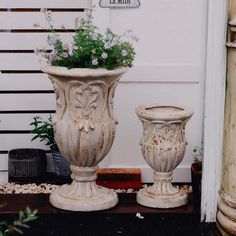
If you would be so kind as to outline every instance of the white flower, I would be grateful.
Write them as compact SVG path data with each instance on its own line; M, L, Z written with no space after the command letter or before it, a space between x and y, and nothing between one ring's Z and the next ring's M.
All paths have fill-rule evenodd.
M93 59L92 61L92 65L98 65L98 59Z
M63 58L67 58L68 57L68 53L64 52L62 55Z
M106 48L104 49L109 49L113 47L114 45L114 43L108 42L106 42L104 46Z
M63 46L64 50L67 50L65 51L69 52L70 48L69 44L64 44Z
M108 57L108 54L104 52L103 52L101 56L104 60L105 59Z
M133 35L132 37L131 35L131 39L137 42L139 41L139 38L138 37Z
M51 61L55 59L56 57L57 56L55 51L52 51L49 55L49 60Z
M124 48L121 52L121 55L125 57L129 54L128 53Z
M47 40L49 45L54 47L56 44L58 40L58 36L54 34L52 35L48 35L48 39Z

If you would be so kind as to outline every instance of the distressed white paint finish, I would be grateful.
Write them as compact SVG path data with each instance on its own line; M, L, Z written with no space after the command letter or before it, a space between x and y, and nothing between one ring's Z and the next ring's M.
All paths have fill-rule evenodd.
M56 103L57 105L54 123L55 139L59 149L65 159L69 162L72 173L71 177L73 181L71 185L64 185L51 193L50 198L50 203L57 208L74 211L93 211L107 209L115 206L118 202L118 197L114 190L109 189L97 186L95 181L97 177L96 171L98 163L104 158L111 148L115 135L115 128L117 121L113 114L113 103L114 95L118 80L129 68L122 68L115 70L110 70L99 69L95 70L91 69L68 69L64 67L55 67L46 65L42 67L42 71L48 74L54 88L56 95Z
M40 12L1 12L0 17L0 27L2 30L15 29L41 29L39 28L35 28L33 24L38 24L42 27L47 29L49 27L48 23L45 18L44 14ZM64 29L62 28L70 29L74 29L76 25L75 26L75 22L80 22L85 16L84 12L54 12L52 13L52 17L54 24L54 28L57 29Z
M0 5L0 9L3 8L3 9L14 8L27 8L31 9L40 8L51 8L55 9L66 8L87 8L91 7L91 2L88 0L65 0L67 1L61 0L51 0L49 1L45 0L41 1L29 0L1 0Z
M137 202L142 205L157 208L172 208L187 204L188 199L188 195L181 190L175 187L171 184L174 169L180 164L184 157L186 147L185 132L185 127L187 122L193 114L193 112L183 107L165 104L155 104L136 108L136 113L143 125L143 134L140 141L142 152L145 160L151 167L154 171L154 184L138 191L137 196Z
M207 50L206 73L205 103L204 122L204 162L203 167L202 202L201 204L202 220L206 219L206 222L210 222L215 221L216 217L218 191L220 187L221 166L222 156L222 142L223 134L224 112L225 81L226 65L226 50L225 46L226 38L226 27L227 11L226 9L227 1L223 0L210 0L208 8L208 29Z

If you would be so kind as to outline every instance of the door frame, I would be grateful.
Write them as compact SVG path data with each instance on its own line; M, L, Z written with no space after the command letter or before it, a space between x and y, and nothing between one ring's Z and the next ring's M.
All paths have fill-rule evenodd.
M220 187L221 179L222 157L223 142L224 118L225 89L226 73L226 47L225 45L226 41L227 19L227 1L223 0L208 0L207 35L206 60L205 96L204 117L204 130L203 134L204 158L203 168L202 189L201 212L201 221L205 220L207 222L215 222L216 218L218 194Z

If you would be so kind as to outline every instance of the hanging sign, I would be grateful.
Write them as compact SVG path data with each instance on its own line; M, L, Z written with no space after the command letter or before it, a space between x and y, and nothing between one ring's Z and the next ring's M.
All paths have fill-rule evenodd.
M138 0L100 0L100 6L104 8L138 8L140 5L140 1Z

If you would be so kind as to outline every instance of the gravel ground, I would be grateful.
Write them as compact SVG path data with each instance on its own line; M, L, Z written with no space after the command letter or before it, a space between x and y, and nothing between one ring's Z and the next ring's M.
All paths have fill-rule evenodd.
M43 193L47 194L51 193L54 189L58 188L60 185L50 184L45 183L37 184L34 183L30 184L19 184L12 182L5 184L0 184L0 194L36 194ZM114 190L118 193L134 193L138 191L134 189L129 188L131 189L116 189ZM182 189L183 191L187 193L191 193L192 191L192 187L187 185L184 185L180 187L177 185L176 184L177 187ZM147 185L143 185L144 188L148 186Z

